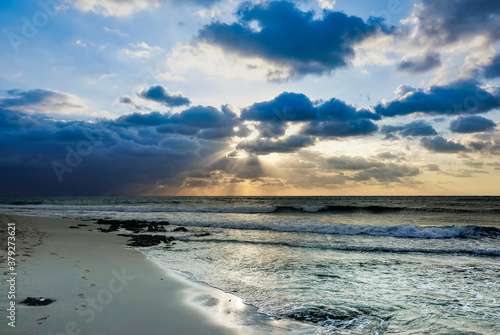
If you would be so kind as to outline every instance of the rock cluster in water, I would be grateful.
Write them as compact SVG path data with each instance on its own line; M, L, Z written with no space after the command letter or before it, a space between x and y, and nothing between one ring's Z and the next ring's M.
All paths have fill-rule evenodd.
M20 303L30 306L43 306L48 305L52 303L57 300L53 299L40 297L39 298L33 297L29 297L24 300Z
M112 220L100 219L95 223L105 225L109 225L109 228L98 228L99 231L107 233L117 231L121 228L128 230L134 233L139 233L144 231L151 232L166 232L164 225L170 225L168 221L153 222L149 222L136 220Z

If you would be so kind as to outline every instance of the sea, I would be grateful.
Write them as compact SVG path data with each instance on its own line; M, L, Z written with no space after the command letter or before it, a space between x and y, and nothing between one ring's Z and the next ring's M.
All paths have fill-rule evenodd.
M239 297L247 304L255 306L259 312L277 319L298 321L310 325L316 334L500 334L500 197L341 197L78 197L44 198L0 198L0 213L73 218L88 220L103 219L133 219L171 222L165 234L176 238L176 244L169 249L161 245L139 249L151 259L165 267ZM178 226L186 227L188 232L171 232Z

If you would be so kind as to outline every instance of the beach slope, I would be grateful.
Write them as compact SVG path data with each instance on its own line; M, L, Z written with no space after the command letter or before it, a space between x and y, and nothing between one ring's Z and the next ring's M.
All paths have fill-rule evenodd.
M17 216L0 214L1 260L3 277L7 278L6 254L7 246L7 222L15 223L16 233L16 270L15 293L16 311L15 328L8 326L9 320L4 316L0 324L0 333L5 334L190 334L233 334L234 330L217 324L205 314L183 302L185 285L139 252L124 247L127 238L96 232L96 224L77 220ZM42 297L56 300L47 306L27 306L20 303L28 297ZM3 279L0 288L2 293L0 299L4 315L10 302L8 298L9 284Z

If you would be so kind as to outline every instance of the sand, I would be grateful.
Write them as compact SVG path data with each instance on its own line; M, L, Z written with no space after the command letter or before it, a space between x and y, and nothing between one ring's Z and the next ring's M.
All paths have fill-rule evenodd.
M147 259L144 255L136 250L125 247L127 238L118 236L114 233L101 233L96 230L98 226L92 222L67 219L16 216L0 214L1 258L3 277L7 278L6 266L7 222L16 223L16 259L17 265L16 288L16 328L8 326L7 314L9 285L5 279L0 284L0 300L3 312L0 322L0 334L124 334L267 334L312 333L311 327L284 321L275 320L257 313L253 307L244 304L239 298L204 285L193 283ZM45 306L25 306L19 303L27 297L42 297L55 299L55 303ZM72 230L69 226L87 225Z

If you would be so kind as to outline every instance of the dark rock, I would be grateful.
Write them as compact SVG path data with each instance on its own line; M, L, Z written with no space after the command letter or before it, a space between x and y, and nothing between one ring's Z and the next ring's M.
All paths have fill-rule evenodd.
M169 237L161 235L132 235L130 239L127 244L128 246L141 247L147 247L157 245L163 242L163 243L168 244L175 240L173 237Z
M116 220L100 219L95 223L100 224L106 224L111 226L107 229L99 228L98 230L102 232L109 232L116 231L121 228L131 231L134 233L139 233L146 229L153 232L164 232L165 230L163 226L169 225L169 221L155 222L150 222L134 220Z
M284 316L300 321L304 321L308 322L317 323L328 320L335 321L350 321L359 317L363 314L359 311L348 309L342 309L330 308L323 306L318 307L300 308L288 313L284 314Z
M48 305L57 300L54 299L40 297L38 298L33 297L29 297L20 303L30 306L43 306Z
M186 232L189 230L184 227L179 227L177 228L176 228L172 231L175 232Z
M197 237L201 237L210 236L211 234L207 232L206 233L196 234L193 236Z
M75 229L79 229L79 227L77 226L71 226L68 228Z
M150 232L166 232L166 230L163 225L162 223L155 222L151 222L147 227L147 231Z

